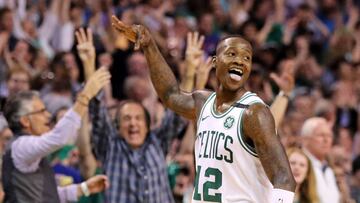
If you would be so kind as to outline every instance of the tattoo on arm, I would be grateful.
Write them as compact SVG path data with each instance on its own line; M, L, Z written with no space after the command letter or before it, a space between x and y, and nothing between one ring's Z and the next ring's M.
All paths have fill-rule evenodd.
M194 101L191 95L180 91L179 85L175 76L171 69L161 54L154 41L148 47L144 48L144 53L147 60L149 66L151 79L154 86L159 96L164 103L168 107L177 113L185 117L192 119L195 117L195 106Z
M262 165L270 181L271 181L275 188L284 189L284 190L293 191L295 190L295 183L284 148L283 147L278 136L276 134L275 129L275 125L274 120L270 111L268 108L261 104L253 104L247 111L244 118L244 126L243 130L246 136L254 142L255 146L257 152Z

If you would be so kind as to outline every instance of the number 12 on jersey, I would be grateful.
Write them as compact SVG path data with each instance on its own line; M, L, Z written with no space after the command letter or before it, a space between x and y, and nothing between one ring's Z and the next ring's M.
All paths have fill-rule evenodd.
M215 168L209 167L205 170L205 177L209 178L213 176L214 176L214 181L208 181L204 182L203 186L202 195L199 191L199 187L198 187L200 175L201 175L201 166L197 166L197 171L195 179L195 185L193 199L196 200L201 201L201 200L205 201L214 202L222 202L222 194L220 193L215 193L214 195L210 195L209 192L210 189L216 190L220 188L222 185L222 173L219 169Z

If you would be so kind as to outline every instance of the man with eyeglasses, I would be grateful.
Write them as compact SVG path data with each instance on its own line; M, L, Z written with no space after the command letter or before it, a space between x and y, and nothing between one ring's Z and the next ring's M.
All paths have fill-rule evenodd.
M87 196L101 191L108 187L107 177L103 175L95 176L80 184L76 185L75 184L64 187L56 187L54 174L46 158L46 156L67 144L74 143L77 137L77 131L80 127L81 119L86 113L90 99L94 97L110 80L110 74L105 68L101 68L93 74L86 84L83 90L78 95L74 105L57 124L51 131L50 126L50 114L46 109L44 104L37 92L31 91L21 92L10 98L5 105L4 114L9 124L10 129L14 132L15 135L6 151L4 158L3 171L2 175L5 192L5 202L53 202L55 203L73 201L77 201L79 197L83 195Z

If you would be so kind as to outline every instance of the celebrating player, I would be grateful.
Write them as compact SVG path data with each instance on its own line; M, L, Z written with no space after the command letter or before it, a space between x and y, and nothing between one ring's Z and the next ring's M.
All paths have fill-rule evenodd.
M197 172L192 202L255 202L292 203L294 195L295 184L285 152L275 131L275 125L273 117L269 109L257 95L246 90L245 84L250 74L252 62L252 48L249 42L238 36L229 37L221 40L217 46L216 54L213 58L212 63L216 70L216 75L218 82L218 86L215 92L199 90L189 93L182 92L173 73L161 54L149 31L144 26L138 25L128 26L113 16L113 27L124 34L130 41L135 42L135 48L142 48L150 68L151 79L158 94L165 105L177 113L189 119L197 120L197 130L195 146L196 168Z

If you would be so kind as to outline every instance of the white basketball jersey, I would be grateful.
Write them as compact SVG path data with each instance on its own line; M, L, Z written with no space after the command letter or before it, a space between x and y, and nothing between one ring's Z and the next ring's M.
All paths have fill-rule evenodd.
M241 106L237 107L232 106L225 112L221 114L215 111L215 102L216 94L214 93L209 96L202 109L198 119L196 140L195 145L196 175L195 186L192 201L194 203L214 202L233 203L267 203L271 202L271 193L273 186L266 175L253 147L246 143L243 138L242 125L242 116L246 108ZM250 92L246 92L237 103L248 105L256 103L265 103L255 94Z

